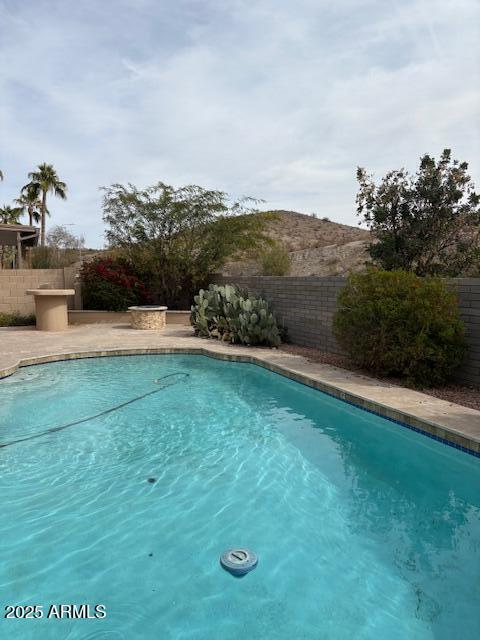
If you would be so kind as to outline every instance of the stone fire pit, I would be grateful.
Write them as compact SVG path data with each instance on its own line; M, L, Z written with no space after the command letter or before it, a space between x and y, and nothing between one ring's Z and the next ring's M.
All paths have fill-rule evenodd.
M166 324L166 312L169 307L163 306L146 305L148 306L134 306L127 308L131 315L131 325L133 329L148 330L162 330Z

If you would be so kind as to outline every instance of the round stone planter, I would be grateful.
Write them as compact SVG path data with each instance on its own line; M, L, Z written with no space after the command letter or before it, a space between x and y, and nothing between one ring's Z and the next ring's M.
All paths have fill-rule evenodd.
M166 324L166 312L169 307L163 306L146 305L148 306L137 306L129 307L128 310L131 315L131 324L132 328L142 330L162 330Z

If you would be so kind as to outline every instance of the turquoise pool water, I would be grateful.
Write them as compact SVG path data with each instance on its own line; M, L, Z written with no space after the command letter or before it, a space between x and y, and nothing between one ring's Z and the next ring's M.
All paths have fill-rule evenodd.
M199 639L372 640L467 640L480 638L480 460L253 365L223 362L201 356L172 355L88 359L26 368L0 382L0 443L14 443L0 449L0 637L10 640L140 640ZM45 616L51 604L105 604L106 619L3 619L5 605L42 604ZM240 580L220 569L219 557L224 548L246 545L260 555L257 569ZM96 418L54 432L48 430L104 412Z

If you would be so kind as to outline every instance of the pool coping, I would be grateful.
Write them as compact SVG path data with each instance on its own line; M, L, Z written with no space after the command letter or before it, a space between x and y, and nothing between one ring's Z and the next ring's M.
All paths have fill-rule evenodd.
M285 364L276 363L267 357L272 351L265 351L262 355L247 353L228 353L215 349L214 345L206 345L201 347L190 346L166 347L142 347L99 349L94 349L83 351L68 351L21 358L14 364L0 370L0 379L14 374L19 368L55 362L89 358L142 355L182 354L201 355L221 360L253 364L325 393L331 396L412 430L469 454L480 458L480 437L463 432L447 425L443 425L400 409L393 407L341 388L316 376L303 373Z

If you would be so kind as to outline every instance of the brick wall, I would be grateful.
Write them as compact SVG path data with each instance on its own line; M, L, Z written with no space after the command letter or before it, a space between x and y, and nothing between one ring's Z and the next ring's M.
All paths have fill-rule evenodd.
M239 276L234 278L235 284L265 297L273 307L280 323L287 327L290 339L295 344L314 347L323 350L336 353L342 353L341 349L336 342L332 332L332 318L336 308L336 299L339 289L344 285L345 279L341 277L307 277ZM213 280L218 283L230 282L231 279L215 276Z
M214 276L211 281L221 284L231 282L265 297L272 305L280 322L286 326L291 340L295 344L313 347L333 353L342 353L342 350L336 342L332 332L332 320L336 307L336 300L338 292L345 283L345 279L341 277L291 277L237 276L233 278ZM468 357L458 374L458 380L480 385L480 278L459 278L446 281L448 285L458 294L460 314L465 324L468 349Z
M480 278L457 278L446 281L449 287L457 293L461 318L465 322L466 339L468 347L468 356L459 373L459 380L475 384L480 384Z
M60 269L36 269L0 270L0 312L11 313L30 314L34 313L34 301L33 297L25 293L27 289L38 288L40 284L50 283L53 288L72 288L74 283L75 273L75 269L70 268ZM73 298L69 300L69 307L73 304Z

